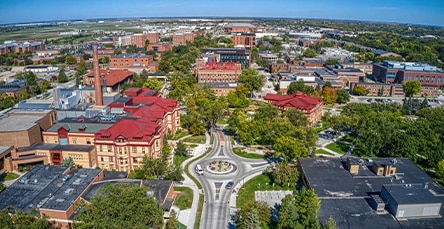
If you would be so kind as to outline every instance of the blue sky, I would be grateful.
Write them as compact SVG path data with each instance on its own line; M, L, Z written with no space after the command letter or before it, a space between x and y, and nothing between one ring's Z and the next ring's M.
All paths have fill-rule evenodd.
M222 0L106 0L0 0L0 24L75 19L113 18L126 17L180 17L184 16L191 17L195 16L244 17L271 17L304 18L337 19L391 22L444 26L444 0L332 0Z

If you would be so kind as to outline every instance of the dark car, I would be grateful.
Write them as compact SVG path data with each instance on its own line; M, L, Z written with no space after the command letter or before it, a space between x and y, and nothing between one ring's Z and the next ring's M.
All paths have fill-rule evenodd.
M226 185L225 188L227 189L231 189L233 187L234 183L233 181L229 181Z

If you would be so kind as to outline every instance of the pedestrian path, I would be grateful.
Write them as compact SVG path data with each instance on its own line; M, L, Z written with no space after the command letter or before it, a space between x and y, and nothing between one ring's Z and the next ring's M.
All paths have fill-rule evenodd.
M184 180L182 185L177 185L179 186L190 187L193 191L193 196L192 207L188 209L181 210L178 214L178 220L188 228L194 228L195 220L197 214L197 210L199 202L199 195L201 191L190 177L185 173L183 173ZM206 132L206 140L205 144L199 144L193 151L193 156L184 161L181 166L183 170L188 169L184 167L189 163L189 162L195 158L200 156L205 153L210 146L210 135ZM186 136L180 139L188 137Z

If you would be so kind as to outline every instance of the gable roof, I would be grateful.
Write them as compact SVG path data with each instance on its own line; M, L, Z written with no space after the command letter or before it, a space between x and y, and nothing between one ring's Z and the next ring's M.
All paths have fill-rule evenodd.
M113 86L121 82L130 77L135 73L127 70L113 70L105 69L101 69L99 70L101 78L101 82L100 82L102 86L104 85L103 80L104 79L106 79L106 82L107 86ZM87 77L94 77L94 71L93 71L89 73L88 72Z
M264 98L266 100L270 100L273 105L280 107L289 107L297 109L306 111L310 111L317 106L322 103L322 99L320 98L311 97L301 92L297 92L297 93L290 95L289 95L267 94Z
M135 140L150 141L157 132L160 126L155 123L149 121L145 121L141 119L133 120L129 119L125 119L118 122L112 126L107 129L98 131L95 135L95 139L109 139L113 140L118 138L122 138L131 140Z

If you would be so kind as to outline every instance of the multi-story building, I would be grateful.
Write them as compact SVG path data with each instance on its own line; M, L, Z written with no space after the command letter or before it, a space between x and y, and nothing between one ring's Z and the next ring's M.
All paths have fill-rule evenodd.
M234 47L235 46L241 46L248 49L254 48L256 43L256 37L254 33L240 33L233 36Z
M173 44L172 43L164 42L158 42L156 43L150 43L147 48L147 50L152 50L156 52L157 53L162 53L171 50L173 48Z
M238 78L242 71L241 64L237 63L225 63L206 63L205 66L196 69L196 77L198 83L215 82L237 82Z
M41 50L45 50L45 44L41 41L23 41L17 42L13 41L15 42L5 42L4 44L0 45L0 54L4 54L18 52L18 53L31 52Z
M300 110L306 115L311 125L315 125L322 120L322 116L323 100L320 98L311 97L301 92L298 92L292 95L267 94L264 98L268 103L273 105L279 108L282 112L287 109L292 108Z
M404 84L388 83L376 83L356 82L352 82L350 85L350 91L353 91L353 88L357 86L362 86L368 90L369 91L368 96L405 96ZM438 86L434 85L421 85L421 90L420 95L423 96L432 97L436 97L439 95L438 92Z
M257 28L253 25L249 23L230 23L224 26L224 30L227 32L238 33L242 33L256 32Z
M249 68L251 63L251 55L246 48L207 48L203 49L203 53L208 54L216 54L220 56L219 61L222 62L234 62L242 64L245 68Z
M444 72L440 71L434 66L422 63L403 62L399 62L383 61L385 62L373 64L373 77L376 79L386 83L402 83L405 81L412 80L419 81L423 85L432 85L441 86L444 82Z
M123 86L123 84L127 82L131 82L134 74L135 73L127 70L118 70L104 69L100 69L100 73L101 81L100 83L102 87L105 87L106 92L111 92L120 91L121 86ZM94 76L94 71L91 72L83 76L83 82L84 84L89 86L93 86L95 81Z
M210 82L206 83L200 83L203 85L209 85L214 92L216 96L227 96L231 91L235 92L236 91L236 87L240 85L240 83L226 82Z
M133 45L134 45L139 48L143 48L147 44L147 40L150 43L155 43L159 42L159 38L160 34L158 33L147 33L143 34L135 34L130 36L130 44Z
M118 69L139 68L147 68L152 64L153 60L153 56L149 55L131 54L121 54L119 55L113 56L110 58L109 67L112 68Z
M190 32L185 32L183 33L176 33L172 35L172 40L173 46L184 45L186 45L188 41L189 42L193 42L194 40L195 34Z

